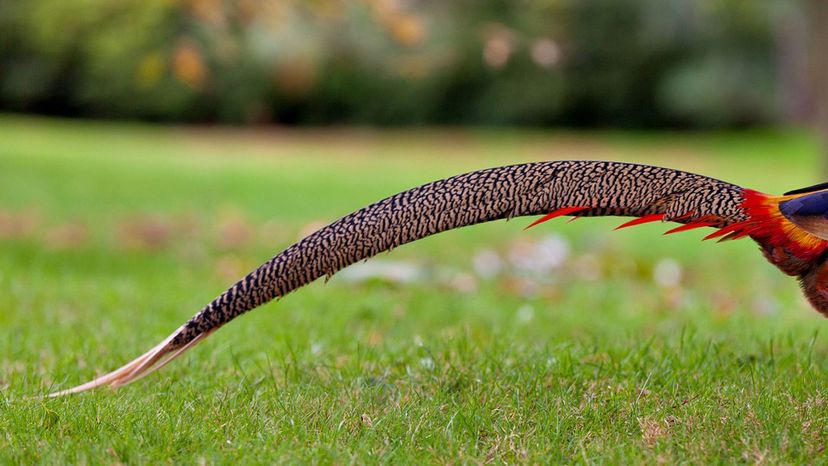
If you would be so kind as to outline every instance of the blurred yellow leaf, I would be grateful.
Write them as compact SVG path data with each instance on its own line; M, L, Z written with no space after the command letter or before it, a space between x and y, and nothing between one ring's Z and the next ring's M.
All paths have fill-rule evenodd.
M426 28L424 22L420 17L411 15L400 15L391 20L390 25L390 32L396 41L406 46L411 47L421 44L426 36Z
M152 52L154 53L147 54L141 61L137 69L136 77L136 81L139 87L144 88L151 88L155 86L164 74L165 65L159 52Z
M208 72L203 60L202 55L197 46L189 40L184 40L177 48L174 53L173 60L173 71L176 78L194 89L202 89L207 80Z
M419 45L423 42L427 34L426 25L424 19L420 16L406 11L405 4L396 0L378 0L371 3L378 22L387 30L395 41L405 46L411 47Z

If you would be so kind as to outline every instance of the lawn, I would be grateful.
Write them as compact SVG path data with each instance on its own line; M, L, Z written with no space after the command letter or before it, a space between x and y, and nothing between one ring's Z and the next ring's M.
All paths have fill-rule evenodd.
M584 158L636 161L692 170L764 191L779 192L817 182L817 145L807 133L791 130L693 134L492 130L285 130L160 127L2 117L0 122L0 463L439 463L824 463L828 414L828 334L825 321L802 300L795 282L766 263L752 242L702 243L703 230L663 237L664 224L612 232L619 219L558 220L523 232L530 219L497 222L442 234L395 250L323 283L318 282L233 322L176 362L136 384L57 399L38 399L38 395L76 384L119 366L154 345L239 277L317 227L383 197L435 179L483 167L534 160Z

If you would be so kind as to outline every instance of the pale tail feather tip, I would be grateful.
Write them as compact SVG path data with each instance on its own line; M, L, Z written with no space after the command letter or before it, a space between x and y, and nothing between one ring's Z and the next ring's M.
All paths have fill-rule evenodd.
M169 343L179 334L180 328L166 339L142 355L118 369L98 377L91 381L68 389L62 390L48 394L48 399L86 391L103 386L109 386L115 388L134 382L161 368L205 338L212 332L206 332L198 336L181 348L170 348Z

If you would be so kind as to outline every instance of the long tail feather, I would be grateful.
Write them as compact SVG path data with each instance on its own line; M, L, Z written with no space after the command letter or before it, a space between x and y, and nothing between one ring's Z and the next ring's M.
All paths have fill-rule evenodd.
M172 361L232 319L277 297L285 295L323 276L330 276L349 265L404 244L447 230L494 220L523 216L548 214L530 226L560 215L597 216L605 215L642 217L626 225L662 219L686 223L702 218L715 218L720 227L747 219L742 209L743 189L711 178L669 169L613 162L579 161L559 161L522 164L477 171L423 185L390 197L350 214L312 234L288 248L249 274L219 296L166 339L127 365L84 384L50 395L58 396L81 392L102 386L118 387L142 378ZM686 216L686 212L695 212L695 216Z

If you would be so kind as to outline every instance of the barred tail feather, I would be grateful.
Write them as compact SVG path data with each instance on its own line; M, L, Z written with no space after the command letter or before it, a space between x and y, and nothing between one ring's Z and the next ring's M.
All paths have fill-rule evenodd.
M166 339L146 353L123 367L84 384L50 395L58 396L81 392L105 385L116 387L133 382L164 366L234 318L277 297L283 296L323 276L330 276L349 265L404 244L447 230L500 219L551 213L537 221L534 225L559 215L596 216L630 216L644 218L622 226L627 226L657 219L689 224L720 227L747 220L742 207L743 189L731 184L695 174L664 168L614 162L578 161L556 161L531 163L481 170L426 184L387 198L344 217L305 238L274 257L227 290Z

